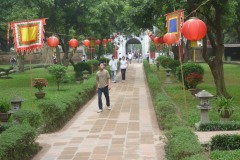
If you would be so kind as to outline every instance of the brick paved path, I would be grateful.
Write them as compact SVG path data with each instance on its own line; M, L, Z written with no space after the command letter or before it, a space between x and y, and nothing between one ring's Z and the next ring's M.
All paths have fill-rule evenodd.
M118 75L118 81L116 84L112 84L112 89L110 92L110 97L112 109L111 111L107 110L105 106L103 113L99 113L95 112L98 110L97 103L97 96L95 95L90 102L85 105L61 131L51 134L44 134L39 136L37 140L43 147L42 151L32 159L35 160L59 160L63 159L76 160L152 160L164 160L164 135L159 129L146 82L142 64L133 63L128 67L126 74L126 81L122 82L120 79L120 72Z

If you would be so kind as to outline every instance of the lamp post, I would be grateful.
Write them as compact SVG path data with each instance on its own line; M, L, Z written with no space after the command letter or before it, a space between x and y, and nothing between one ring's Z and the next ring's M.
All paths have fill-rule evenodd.
M170 84L172 83L170 76L171 76L171 71L170 73L171 69L170 68L166 68L166 79L165 83Z
M211 108L208 100L214 96L210 93L204 90L200 91L202 92L198 92L198 93L194 95L200 99L200 103L201 104L197 105L198 110L199 108L201 112L201 119L199 123L207 123L209 122L209 118L208 113Z
M22 104L23 100L21 97L17 96L13 97L10 101L11 105L11 112L14 112L20 109Z

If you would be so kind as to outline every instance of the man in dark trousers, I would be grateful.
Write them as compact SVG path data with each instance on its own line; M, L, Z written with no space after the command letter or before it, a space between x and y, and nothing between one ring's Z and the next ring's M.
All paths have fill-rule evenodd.
M111 89L111 81L109 73L105 68L104 64L102 61L99 65L99 71L97 72L96 79L96 83L97 81L96 88L97 86L96 90L98 93L98 104L99 110L97 112L99 113L103 111L102 100L102 94L103 92L106 99L106 104L108 109L111 110L109 94L109 90Z

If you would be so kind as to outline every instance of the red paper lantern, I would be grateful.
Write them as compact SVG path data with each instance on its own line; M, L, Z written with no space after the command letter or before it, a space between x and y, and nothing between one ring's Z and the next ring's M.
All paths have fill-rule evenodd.
M69 46L73 48L74 48L78 47L79 43L78 40L74 39L71 39L69 42Z
M59 42L58 38L54 36L52 36L48 38L47 41L47 45L54 48L58 46Z
M170 45L176 42L177 39L175 34L171 33L166 33L163 38L163 40L166 44Z
M87 39L83 41L83 45L86 47L89 47L90 45L90 41Z
M158 43L163 44L164 43L163 36L161 36L160 38L159 36Z
M108 39L108 42L111 43L112 41L112 39Z
M184 23L182 28L182 32L185 38L191 41L195 41L200 40L205 36L207 32L207 28L205 23L201 20L195 17L194 17L190 19Z
M95 39L95 44L98 45L100 45L101 42L98 38L96 41Z
M159 37L155 37L153 41L156 45L157 44L159 43Z
M102 40L104 44L107 42L107 39L104 39Z

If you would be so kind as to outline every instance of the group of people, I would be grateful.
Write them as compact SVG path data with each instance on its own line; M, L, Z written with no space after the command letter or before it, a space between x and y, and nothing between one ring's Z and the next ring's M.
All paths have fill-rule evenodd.
M102 61L99 65L99 70L96 75L96 78L97 86L96 90L98 94L98 104L99 110L96 112L100 113L103 112L102 95L103 93L106 99L106 105L108 110L111 110L110 102L109 91L111 88L111 82L114 83L116 83L116 77L118 66L118 60L113 57L115 56L112 56L112 58L109 62L109 64L111 72L111 78L109 72L105 69L105 65ZM123 56L120 58L119 59L122 80L124 81L126 77L126 70L128 66L128 61L129 61L131 65L132 58L132 54L130 52L127 57ZM146 56L147 61L149 62L149 52L147 52L145 56ZM138 55L139 57L139 54Z

